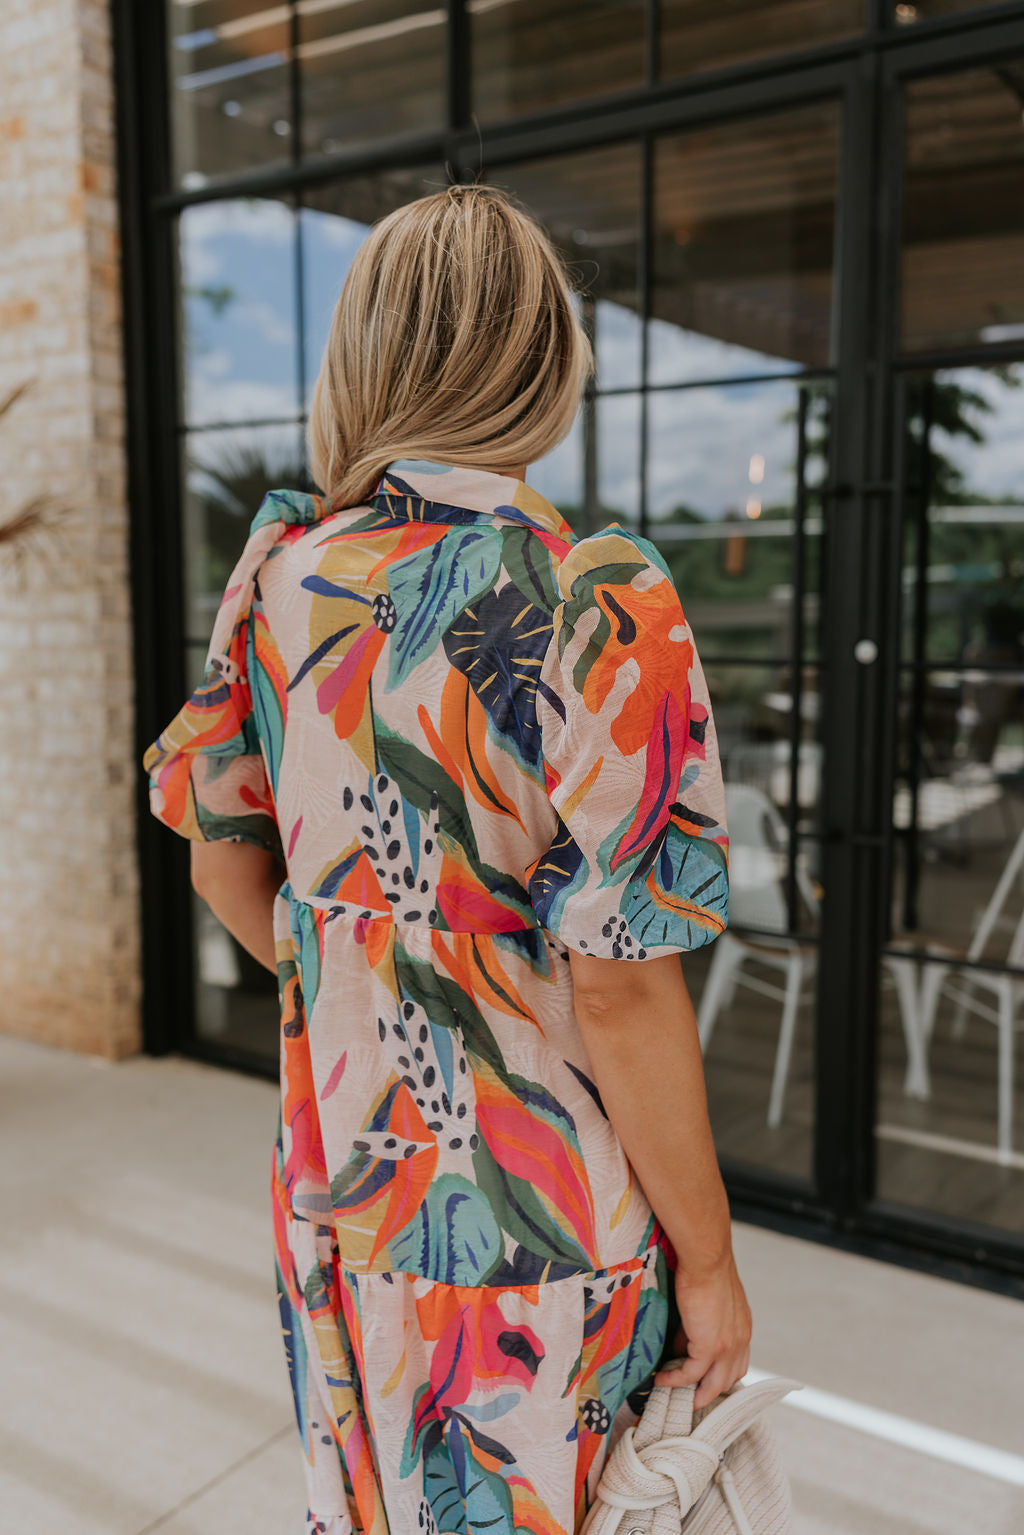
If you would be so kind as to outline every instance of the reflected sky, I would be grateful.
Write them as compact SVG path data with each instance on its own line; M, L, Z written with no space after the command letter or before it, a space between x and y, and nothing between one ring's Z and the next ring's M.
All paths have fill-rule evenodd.
M652 317L649 323L649 381L653 384L676 384L761 374L795 374L801 371L801 364L750 348L722 341Z
M953 383L980 396L990 408L971 411L970 419L981 435L982 440L974 443L961 434L952 435L940 426L933 427L932 444L962 473L964 486L972 493L984 498L1009 498L1024 503L1024 453L1021 448L1024 431L1024 368L1010 366L1008 382L992 371L981 368L968 368L938 372L935 376L938 384Z
M184 415L190 425L292 416L298 411L294 214L285 204L271 200L247 199L194 205L182 213L180 231L183 331Z

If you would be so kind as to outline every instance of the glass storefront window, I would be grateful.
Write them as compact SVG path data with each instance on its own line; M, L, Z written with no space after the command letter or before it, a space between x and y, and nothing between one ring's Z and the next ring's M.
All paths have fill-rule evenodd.
M481 121L539 113L583 98L605 95L643 84L645 77L645 0L467 0L471 50L472 108Z
M866 0L781 0L664 0L660 2L660 77L666 79L706 69L764 58L854 36L866 26Z
M815 708L802 708L799 729L792 732L792 668L726 664L704 659L723 763L730 841L730 924L708 954L684 955L684 971L697 1007L712 1121L720 1152L731 1159L801 1177L809 1177L813 1144L816 941L824 892L821 882L817 812L823 765ZM803 700L814 702L820 693L817 673L809 667L801 676Z
M301 487L305 478L303 434L299 423L278 426L242 427L185 433L183 443L183 529L185 572L185 636L190 643L208 643L221 596L240 553L252 519L264 496L272 489Z
M566 438L549 453L528 468L527 482L547 498L567 519L575 529L582 524L585 500L584 445L583 417L580 413Z
M1024 457L1020 448L1024 414L1024 366L1009 363L1003 367L949 369L907 380L906 476L904 494L904 535L902 653L904 659L956 667L968 662L982 665L997 658L998 634L1012 612L1024 578Z
M814 1028L819 924L824 898L818 813L825 767L820 737L821 678L813 659L818 650L820 548L824 513L821 492L828 468L831 388L826 381L769 381L655 391L648 398L647 472L651 535L665 556L694 632L711 692L726 789L730 845L730 928L708 955L687 957L685 971L697 1005L715 1138L725 1157L801 1177L810 1176L814 1119ZM794 606L802 604L803 632L794 623Z
M642 165L640 145L633 142L515 165L494 167L486 179L514 195L540 220L557 245L583 298L582 318L593 338L599 389L632 388L641 383L642 325L640 298L640 256Z
M799 576L804 606L804 656L816 652L819 608L816 580L823 519L821 490L827 473L830 390L826 384L776 381L655 392L649 397L647 471L651 536L659 543L672 569L700 644L716 655L789 657L798 580L797 547L798 507L803 509L803 539ZM804 411L803 457L801 462L799 416Z
M445 7L434 3L407 4L402 0L351 0L343 5L316 0L298 0L299 58L304 153L329 153L351 144L380 140L402 132L441 128L445 115Z
M1024 1107L1013 1077L1013 1049L1024 1003L1024 465L1024 375L1011 365L994 369L965 368L912 377L907 381L903 571L903 665L892 820L895 850L891 938L885 961L901 983L882 996L879 1083L879 1194L888 1200L1024 1232Z
M1024 132L1022 128L1024 60L1003 60L996 66L914 81L908 86L906 106L906 163L903 226L901 337L906 352L1024 339Z
M178 2L167 5L173 156L176 179L188 186L200 185L211 177L277 163L291 158L293 125L290 98L290 7L250 3L246 0L198 0L191 4Z
M652 310L650 334L650 382L657 384L827 366L833 361L832 274L840 116L838 104L827 102L665 138L656 144Z
M290 418L298 413L298 331L296 311L296 242L294 209L280 200L250 198L199 203L182 211L179 231L182 319L181 350L184 421L190 426L228 422Z
M638 393L598 396L593 403L592 429L591 436L594 446L595 489L585 531L592 531L613 521L635 528L641 516L642 437L642 396Z

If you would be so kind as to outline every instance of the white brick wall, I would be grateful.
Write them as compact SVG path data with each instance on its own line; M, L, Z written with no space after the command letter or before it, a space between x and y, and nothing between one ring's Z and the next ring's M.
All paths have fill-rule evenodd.
M33 388L0 426L0 518L43 491L67 505L41 550L29 549L24 578L15 586L9 558L0 558L0 1029L108 1057L128 1055L140 1047L140 987L130 606L124 466L118 239L109 14L105 0L3 0L0 23L0 396L27 380Z

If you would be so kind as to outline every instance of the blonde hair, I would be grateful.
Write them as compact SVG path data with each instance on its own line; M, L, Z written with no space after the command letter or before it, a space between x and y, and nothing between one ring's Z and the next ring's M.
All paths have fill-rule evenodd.
M308 434L312 475L333 508L363 504L389 462L407 457L505 472L540 458L565 437L575 418L583 387L593 368L590 345L575 313L568 276L549 238L535 221L493 186L459 184L413 201L381 219L358 250L337 303L311 405Z

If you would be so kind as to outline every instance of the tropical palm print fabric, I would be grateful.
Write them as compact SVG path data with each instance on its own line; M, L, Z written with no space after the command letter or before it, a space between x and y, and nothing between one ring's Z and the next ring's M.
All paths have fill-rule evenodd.
M610 1444L636 1415L670 1331L672 1253L603 1110L573 1009L569 951L635 962L704 945L726 926L728 893L724 803L714 724L694 642L666 567L652 544L614 524L580 540L550 503L519 480L448 465L392 463L366 506L332 512L317 496L274 491L259 509L217 615L203 682L144 755L153 813L192 840L244 839L279 856L285 872L273 905L281 1017L281 1113L271 1175L279 1303L308 1483L307 1529L338 1535L554 1535L579 1529Z

